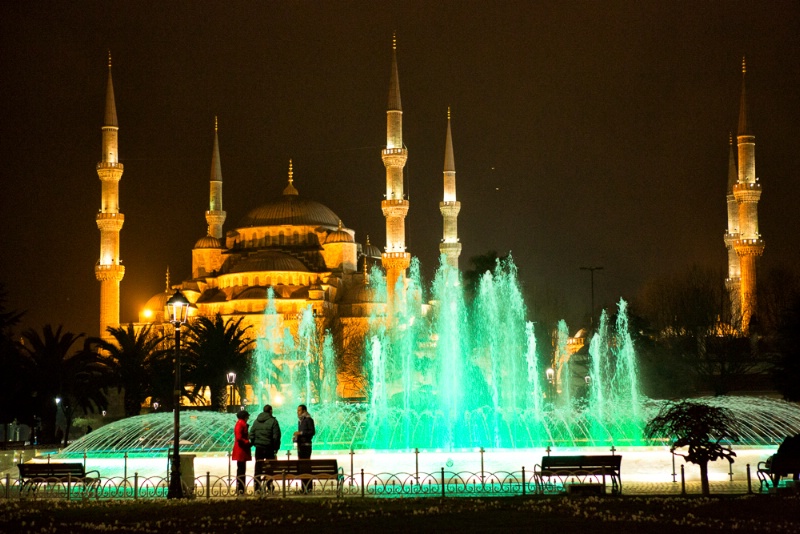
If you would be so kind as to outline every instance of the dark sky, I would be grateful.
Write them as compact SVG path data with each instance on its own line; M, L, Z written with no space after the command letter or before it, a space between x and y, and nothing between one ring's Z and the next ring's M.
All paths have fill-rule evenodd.
M430 278L437 258L442 226L440 210L447 105L451 105L464 269L470 257L493 249L514 254L526 290L556 295L567 319L575 322L589 307L589 276L580 266L604 266L596 276L596 301L610 305L621 296L632 299L646 280L695 263L723 269L728 135L737 126L742 56L747 55L750 116L756 140L757 170L764 192L759 206L760 228L767 245L762 267L796 266L800 260L798 128L800 123L800 7L796 1L496 2L488 1L104 2L3 2L0 11L0 168L3 186L0 281L8 287L10 307L27 310L27 326L63 323L69 330L97 334L99 287L92 270L99 253L99 233L93 218L100 205L100 184L94 169L100 157L108 52L110 48L120 129L121 207L126 219L121 235L121 256L127 270L122 285L122 321L132 320L149 297L163 289L167 264L177 279L189 277L193 242L205 234L214 116L218 114L227 231L251 209L281 193L292 157L299 194L327 204L362 241L367 233L380 248L385 244L385 223L379 207L386 181L379 151L384 144L392 32L397 31L405 142L409 151L406 188L411 207L407 220L407 246Z

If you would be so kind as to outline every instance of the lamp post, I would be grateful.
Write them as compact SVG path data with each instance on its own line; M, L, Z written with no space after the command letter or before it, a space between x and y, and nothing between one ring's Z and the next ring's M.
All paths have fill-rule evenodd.
M235 389L236 373L232 371L227 373L226 378L229 385L230 392L228 405L232 407L235 406Z
M173 457L171 467L171 476L167 495L168 499L184 498L181 481L180 456L179 450L180 444L180 402L182 385L181 381L180 346L180 334L181 326L186 323L188 314L189 302L178 289L166 304L169 321L174 327L175 335L175 367L174 372L175 376L174 391L174 432Z
M554 368L548 368L545 373L546 373L546 377L549 385L550 393L550 402L554 403L557 390L556 387L556 374Z

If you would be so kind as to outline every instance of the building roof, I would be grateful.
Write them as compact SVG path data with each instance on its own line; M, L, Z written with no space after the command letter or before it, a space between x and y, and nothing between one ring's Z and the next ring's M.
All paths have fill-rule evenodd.
M279 251L269 250L267 251L262 251L255 255L246 258L238 262L232 266L230 273L258 272L263 271L309 272L308 267L295 257Z

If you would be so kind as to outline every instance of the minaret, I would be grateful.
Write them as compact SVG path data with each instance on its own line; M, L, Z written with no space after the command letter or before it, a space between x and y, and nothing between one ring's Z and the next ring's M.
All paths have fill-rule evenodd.
M744 334L748 333L750 320L756 312L757 297L756 292L756 258L762 255L765 245L759 232L757 206L762 190L755 173L755 138L752 134L748 123L746 99L746 65L743 57L742 68L742 89L737 140L738 146L738 180L732 190L738 206L739 234L733 245L740 262L741 327Z
M458 270L458 262L462 247L458 237L457 226L457 218L461 207L460 202L456 200L456 175L452 140L450 110L448 106L445 155L443 175L444 181L444 191L443 200L440 204L440 211L443 217L443 238L440 244L440 253L445 255L447 264Z
M218 120L215 116L215 128L214 143L212 157L210 181L210 196L209 209L206 213L205 217L208 224L208 235L218 239L222 239L222 228L226 218L226 213L223 209L222 194L222 185L223 185L219 150L218 131Z
M739 209L733 192L738 180L732 133L729 137L729 149L728 178L726 191L727 213L727 229L724 237L724 241L728 256L728 275L725 282L730 299L731 315L738 321L741 315L740 279L741 275L739 258L734 247L735 242L739 236Z
M111 56L109 51L109 66L104 124L102 128L102 160L95 166L102 185L101 207L96 217L96 221L100 234L100 257L95 267L96 278L101 283L100 308L100 336L108 338L107 330L108 326L117 326L120 322L120 296L119 285L125 274L125 269L119 257L119 235L124 222L124 216L119 210L119 182L123 173L123 166L118 159L118 126L111 71Z
M405 237L405 218L409 209L409 203L404 194L403 172L408 156L402 137L402 111L396 55L396 39L393 35L391 76L387 112L387 145L382 151L382 158L386 171L386 187L385 200L381 202L382 211L386 219L386 247L382 255L382 265L386 271L388 300L391 306L397 282L405 277L405 273L410 264L410 254L406 252Z

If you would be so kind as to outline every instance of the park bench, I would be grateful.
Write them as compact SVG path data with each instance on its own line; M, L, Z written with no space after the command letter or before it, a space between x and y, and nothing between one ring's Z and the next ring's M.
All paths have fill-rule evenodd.
M282 481L284 496L287 488L286 481L291 480L311 481L316 480L333 481L336 485L336 496L341 496L344 478L343 469L339 467L336 459L299 459L295 460L256 460L255 475L263 489L268 481Z
M800 479L800 434L793 436L787 436L778 448L777 452L765 462L759 462L757 469L757 473L760 483L760 490L769 489L771 482L772 488L778 488L781 477L792 475L796 485Z
M17 450L25 448L25 441L13 440L15 441L4 441L0 442L0 450Z
M581 490L580 486L595 485L601 492L605 492L606 482L606 476L611 480L613 494L620 494L622 486L620 474L622 456L616 455L587 455L565 456L547 456L542 457L542 463L534 466L534 479L537 491L543 493L547 484L551 487L554 483L552 479L557 479L561 486L568 490L571 480L575 490Z
M20 497L24 496L36 491L42 485L48 486L53 484L66 485L67 494L68 498L72 487L79 485L84 487L84 497L88 496L89 492L93 491L96 497L101 475L95 470L86 472L85 467L82 463L51 463L24 463L18 464L20 484Z
M796 457L785 455L775 454L763 462L758 462L757 474L760 484L760 491L769 490L770 487L777 488L782 477L787 477L792 475L796 484L800 470L800 457Z

